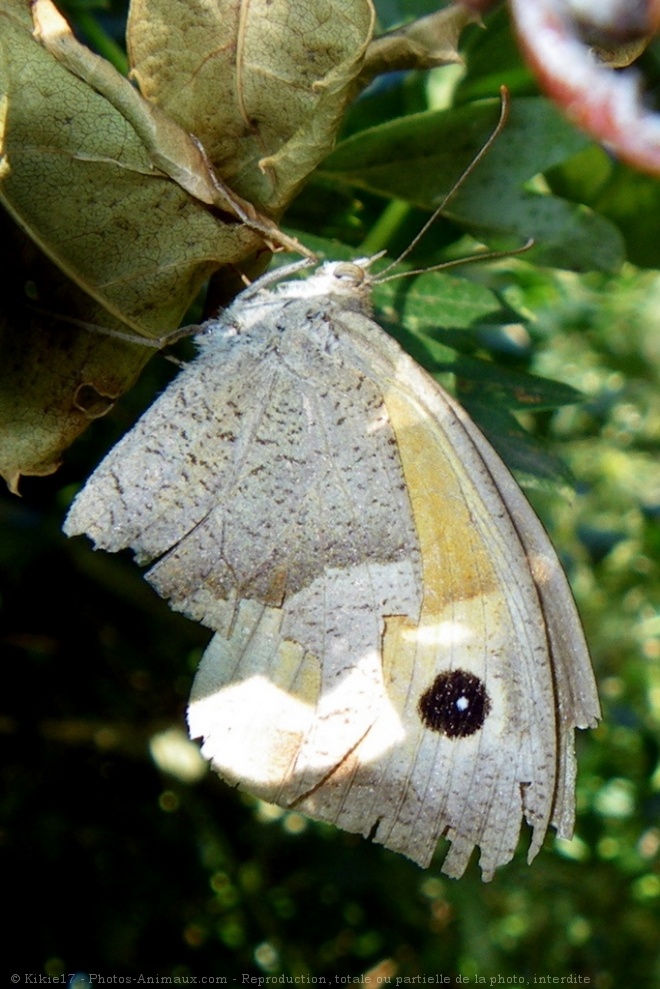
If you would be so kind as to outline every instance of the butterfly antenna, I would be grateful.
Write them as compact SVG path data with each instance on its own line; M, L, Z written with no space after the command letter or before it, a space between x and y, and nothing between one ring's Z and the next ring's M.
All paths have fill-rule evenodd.
M463 172L454 185L403 252L384 269L379 274L377 281L381 283L395 277L423 273L420 271L410 271L386 278L381 277L405 260L456 195L487 153L504 128L508 119L510 107L510 98L507 86L500 86L500 92L501 104L498 122L487 140ZM432 271L449 266L466 263L486 256L482 254L473 256L452 262L447 262L437 266L423 269L423 271ZM489 258L504 256L526 250L531 245L527 244L517 251L500 252L488 255Z

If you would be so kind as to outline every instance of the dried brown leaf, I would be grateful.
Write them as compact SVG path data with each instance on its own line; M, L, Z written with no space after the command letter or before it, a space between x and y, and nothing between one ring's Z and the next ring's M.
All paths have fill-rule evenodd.
M55 468L62 450L97 412L133 383L150 352L65 325L58 334L42 317L20 311L19 299L14 299L14 311L7 315L7 287L35 282L39 304L45 309L113 328L128 328L147 337L159 337L175 327L203 282L223 263L239 261L263 246L263 236L228 214L206 205L154 164L153 150L162 138L157 126L152 140L135 126L136 114L123 114L121 105L80 78L33 37L28 5L18 0L4 0L0 10L0 202L30 240L56 267L47 278L34 279L29 262L15 278L3 270L5 314L1 327L3 355L1 472L15 488L19 473L43 473ZM53 299L50 287L58 282L64 289Z
M21 474L43 475L53 472L59 464L62 452L92 421L109 410L117 397L133 383L151 353L147 347L131 345L104 335L92 335L43 312L74 312L82 319L109 327L126 328L65 276L10 219L7 213L0 211L0 236L5 249L5 261L0 272L0 288L3 304L0 320L0 473L16 493ZM23 288L28 284L35 308L26 301Z
M133 0L128 25L128 45L133 74L143 94L201 140L213 164L232 188L261 208L277 216L288 203L300 184L332 147L345 107L352 94L373 29L373 11L370 0L316 0L312 4L278 0Z
M359 78L359 85L364 86L375 77L386 72L414 69L425 69L462 61L458 49L458 42L462 31L467 24L479 22L479 17L461 4L457 3L412 22L402 27L386 33L374 39L367 50L364 67Z
M109 62L93 53L76 39L65 20L50 0L33 0L34 35L59 62L108 101L134 129L153 166L203 203L217 207L279 244L293 250L300 250L300 245L283 235L272 221L258 214L254 207L232 191L215 173L200 141L177 124L155 105L145 100Z

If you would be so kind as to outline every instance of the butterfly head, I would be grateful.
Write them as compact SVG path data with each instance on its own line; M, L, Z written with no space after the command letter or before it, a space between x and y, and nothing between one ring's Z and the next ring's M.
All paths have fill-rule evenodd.
M353 261L332 261L324 262L310 278L304 283L307 287L304 292L311 296L322 295L341 300L347 300L366 301L370 299L374 279L369 270L371 265L382 256L384 251L372 257L359 258Z

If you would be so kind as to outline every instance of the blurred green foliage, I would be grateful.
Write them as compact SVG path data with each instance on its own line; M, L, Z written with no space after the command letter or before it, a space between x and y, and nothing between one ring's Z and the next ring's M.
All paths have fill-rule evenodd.
M566 461L575 487L529 492L565 562L585 624L601 689L605 720L596 731L579 734L578 830L572 843L550 839L531 868L521 855L488 885L480 883L476 864L456 883L351 835L265 806L189 765L169 771L154 740L183 729L186 698L208 632L171 613L145 584L131 559L92 553L83 540L67 541L58 530L70 499L91 468L175 372L163 358L155 357L135 391L78 443L58 475L23 481L21 500L3 492L0 504L0 637L6 679L0 718L3 751L2 844L5 903L5 968L25 979L25 973L221 977L241 985L243 974L348 980L374 969L393 978L484 978L487 985L573 975L601 989L660 985L660 771L658 759L660 712L660 332L660 275L657 271L657 182L640 178L591 147L545 177L554 192L600 211L622 231L638 268L578 275L519 260L473 272L514 312L531 317L523 345L506 347L501 333L481 333L478 350L508 370L530 371L571 386L585 395L581 403L521 416L530 433ZM517 93L534 93L534 85L509 39L504 14L497 13L488 31L466 35L467 67L455 93L493 95L503 81ZM376 195L324 189L333 206L325 230L357 244L388 207ZM439 73L399 78L358 105L348 127L354 131L391 107L418 109ZM65 10L92 43L120 44L124 3L68 3ZM308 189L291 212L291 223L319 232L318 202ZM451 226L439 225L430 252L452 243ZM419 217L411 211L392 237L403 240ZM391 2L381 16L397 15Z

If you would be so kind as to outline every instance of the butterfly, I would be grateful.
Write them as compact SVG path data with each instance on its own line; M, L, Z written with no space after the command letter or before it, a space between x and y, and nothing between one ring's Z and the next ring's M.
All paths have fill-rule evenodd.
M509 471L463 409L373 320L369 258L351 262L325 262L307 278L296 277L306 260L269 273L248 288L198 337L199 353L104 460L73 503L64 527L68 536L85 532L105 551L133 548L138 563L151 565L145 578L173 607L215 631L195 678L188 713L190 737L203 739L203 752L224 779L272 802L365 836L427 867L442 836L451 842L442 870L459 878L477 845L484 880L514 856L523 819L532 827L528 861L537 854L549 826L570 838L575 814L574 729L595 725L600 709L587 647L568 583L547 535Z

